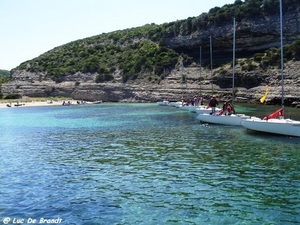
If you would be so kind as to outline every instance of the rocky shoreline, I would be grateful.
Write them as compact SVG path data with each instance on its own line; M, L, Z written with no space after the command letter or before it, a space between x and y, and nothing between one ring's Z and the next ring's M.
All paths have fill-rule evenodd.
M155 102L164 99L171 101L176 101L189 99L196 95L209 99L212 94L216 95L222 100L231 100L232 92L232 72L229 67L228 72L220 74L218 68L213 71L213 84L211 81L211 73L209 69L205 68L201 68L201 75L199 65L192 65L184 69L186 80L185 84L182 81L182 71L179 69L175 69L165 76L163 80L156 80L150 81L145 77L141 76L137 79L126 83L122 83L120 74L114 74L114 81L105 83L96 83L95 81L97 74L88 74L78 73L71 75L65 76L63 82L58 83L48 78L45 74L22 71L13 71L11 81L2 85L1 90L4 96L12 93L30 97L62 97L90 101L101 100L105 102ZM238 67L235 76L235 102L259 103L259 99L265 94L267 84L269 87L269 92L266 104L281 104L281 71L277 68L266 71L261 71L241 72ZM284 73L284 93L285 105L290 106L299 107L300 97L300 77L298 77L300 70L300 61L287 63Z

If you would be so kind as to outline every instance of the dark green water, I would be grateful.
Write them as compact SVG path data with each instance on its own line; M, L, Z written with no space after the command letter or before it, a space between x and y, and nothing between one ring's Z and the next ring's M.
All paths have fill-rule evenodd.
M201 124L195 119L196 115L170 107L160 107L155 104L103 104L94 105L63 107L8 108L0 110L1 139L0 146L0 219L10 218L9 225L16 219L23 219L25 225L29 218L35 219L39 222L41 218L52 219L62 218L61 224L217 224L300 224L300 138L294 138L248 132L244 128ZM277 107L240 105L235 108L241 113L263 116ZM286 109L296 119L299 115L299 110Z

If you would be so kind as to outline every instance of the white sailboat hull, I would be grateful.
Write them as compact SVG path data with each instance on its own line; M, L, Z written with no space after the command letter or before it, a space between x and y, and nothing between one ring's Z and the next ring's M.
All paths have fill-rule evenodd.
M182 105L182 102L170 102L169 105L174 107L178 107L177 108Z
M196 118L202 122L203 122L215 124L226 125L241 126L241 121L245 119L250 118L250 116L247 116L243 114L239 114L225 115L220 115L212 114L214 115L206 114L199 114Z
M180 105L176 108L180 108L178 109L189 111L190 109L191 108L195 106L184 105Z
M198 114L208 114L212 112L212 109L210 108L203 107L199 107L193 110ZM216 108L215 111L215 112L219 112L221 109L220 108Z
M200 106L191 106L190 108L189 106L189 111L193 113L196 113L196 111L199 107L200 109Z
M284 114L283 107L275 112L268 116L269 119L263 120L265 119L260 119L254 118L243 120L241 123L245 128L256 131L269 133L283 135L300 137L300 121L297 121L289 119L283 119ZM283 41L282 10L282 2L281 0L279 1L280 5L280 30L281 52L281 73L282 95L282 107L284 103L283 87L284 85L284 78L283 74L284 70L283 59Z
M250 119L246 119L241 122L242 126L243 126L248 129L251 130L262 132L277 134L291 136L295 136L300 137L300 121L297 121L289 119L274 119L264 120L256 118L252 118Z
M169 101L161 101L156 103L160 106L165 106L169 105Z

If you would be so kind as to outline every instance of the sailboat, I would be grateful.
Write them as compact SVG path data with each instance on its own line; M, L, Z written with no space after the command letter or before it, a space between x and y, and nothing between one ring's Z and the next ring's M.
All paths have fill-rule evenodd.
M167 100L162 100L164 101L159 101L158 100L157 105L162 106L168 106L169 105L169 101Z
M281 96L281 108L268 116L262 119L256 118L252 118L243 120L241 124L246 128L250 130L275 134L300 137L300 121L293 120L284 118L284 78L283 73L284 69L283 62L283 39L282 16L282 0L280 0L280 28L281 50L281 83L282 89Z
M190 108L191 113L192 112L195 112L199 114L208 113L212 112L211 111L211 108L209 106L199 105L200 106L196 106L192 108ZM211 76L212 74L212 38L210 35L210 56L211 72ZM202 58L202 54L201 45L200 48L200 78L201 78L201 74ZM216 107L216 112L218 112L222 109ZM213 83L212 85L212 92L213 90ZM201 90L201 85L200 87L200 92ZM200 81L200 86L201 84L201 80ZM200 94L201 96L201 93Z
M182 100L181 102L177 102L175 106L176 107L182 110L191 111L189 110L195 107L190 100L184 101L184 96L182 96ZM185 83L185 91L186 93L187 85L188 85L186 76L185 71L185 69L183 63L183 59L184 58L180 57L181 70L182 76L182 87L183 87Z
M217 124L226 125L241 125L241 121L244 119L249 118L251 117L244 114L235 114L235 113L228 115L220 113L223 111L219 111L221 112L211 113L206 113L200 114L197 116L197 120L199 120L202 122ZM233 105L234 100L234 84L235 64L235 27L236 27L235 23L235 19L234 18L233 25L233 68L232 83L233 81L232 88L232 107L234 104Z

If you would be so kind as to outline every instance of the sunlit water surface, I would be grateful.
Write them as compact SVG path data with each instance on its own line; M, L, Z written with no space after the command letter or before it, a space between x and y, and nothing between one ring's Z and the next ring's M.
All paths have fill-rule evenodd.
M9 225L16 219L24 219L24 224L30 218L35 219L39 222L40 218L53 219L62 218L61 224L146 224L152 225L163 224L279 224L300 224L300 138L295 138L249 132L245 128L202 124L196 120L195 114L168 106L164 107L153 104L102 104L98 105L30 107L0 109L1 140L0 145L0 219L10 218ZM254 114L264 114L260 110L242 106L239 110Z

